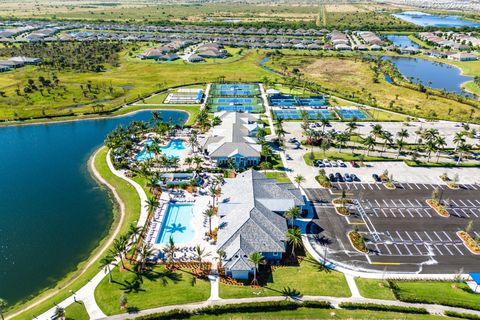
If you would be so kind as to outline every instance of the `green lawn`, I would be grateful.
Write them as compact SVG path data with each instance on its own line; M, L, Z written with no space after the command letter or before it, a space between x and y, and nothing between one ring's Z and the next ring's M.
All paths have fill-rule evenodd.
M53 298L48 299L30 310L24 311L14 319L20 319L31 320L36 315L40 314L49 309L56 302L61 301L71 295L69 292L70 290L77 291L91 279L100 270L98 261L86 269L84 273L80 275L80 272L84 271L87 260L80 264L76 270L66 275L64 279L58 282L55 288L49 289L38 295L33 299L27 302L20 303L9 309L6 315L11 315L13 311L25 310L25 307L41 298L45 295L54 292L56 293ZM106 160L107 148L102 148L95 159L95 166L103 178L116 188L117 192L125 204L125 220L121 227L120 233L126 232L130 224L137 219L140 211L140 200L136 191L130 184L114 175L109 169ZM115 209L112 216L113 223L111 229L112 231L118 223L118 209ZM98 248L91 253L92 258L98 250ZM73 279L75 279L71 285L65 285ZM103 244L104 240L99 243L99 247Z
M186 126L190 126L194 124L200 109L199 105L177 106L160 106L150 105L144 104L146 105L130 105L114 113L117 114L123 114L134 111L139 110L145 109L164 110L175 110L184 111L188 113L189 117L185 124ZM164 119L164 121L168 121L168 119Z
M480 295L471 292L470 288L465 283L439 282L403 282L399 281L395 283L398 288L399 299L403 301L423 301L436 304L456 305L474 309L480 309ZM452 287L456 284L456 288Z
M65 319L68 320L88 320L89 316L86 310L84 304L80 301L76 301L78 302L72 304L66 308L65 309Z
M272 171L266 172L260 171L263 173L264 173L267 178L272 178L277 180L277 182L282 183L292 183L285 172L276 172Z
M236 313L230 313L222 314L217 316L213 315L198 315L187 318L194 320L219 319L233 319L237 320L258 319L353 319L384 320L391 319L428 320L441 319L445 320L445 316L423 315L419 315L402 313L386 312L359 310L340 310L304 308L303 307L292 311L259 312L257 313L244 313L240 314Z
M406 164L411 167L479 167L480 163L478 161L474 163L470 162L461 162L458 164L455 162L424 162L408 160L404 160L405 164Z
M268 278L264 286L260 288L252 288L249 286L233 286L220 283L220 289L219 293L221 298L242 298L264 296L277 296L282 295L282 290L287 287L298 290L303 295L324 295L342 297L349 297L351 294L345 279L342 273L333 272L318 271L314 265L306 261L302 261L299 267L282 267L276 270L270 275L266 275Z
M97 287L95 291L95 298L99 306L105 314L110 315L126 312L119 307L119 298L123 293L127 298L129 308L147 309L154 307L178 304L182 304L207 300L210 295L210 284L208 280L202 280L196 279L186 270L171 272L166 271L164 266L156 266L150 276L143 276L143 282L137 286L133 285L129 286L127 282L135 282L135 274L129 271L121 272L116 267L112 273L114 281L110 284L106 276Z
M166 92L168 93L157 94L150 97L139 103L150 104L163 104L165 99L168 95L170 93Z
M376 279L372 279L356 278L355 280L361 295L366 298L382 299L389 300L395 300L395 296L389 286L388 282Z
M347 148L346 152L340 152L331 149L326 151L325 153L322 151L314 151L313 154L315 158L311 159L311 151L307 152L304 156L305 163L308 165L313 166L313 162L317 160L329 159L330 160L338 160L349 161L353 160L356 161L360 161L363 155L363 161L397 161L396 159L385 157L373 156L369 156L357 153L353 154Z
M367 109L367 110L372 117L374 121L382 121L403 122L407 122L409 119L409 117L401 114L393 113L377 109Z

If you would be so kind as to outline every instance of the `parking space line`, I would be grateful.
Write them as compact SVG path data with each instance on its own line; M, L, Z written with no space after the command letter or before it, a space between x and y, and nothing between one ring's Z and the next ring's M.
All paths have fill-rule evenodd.
M375 201L378 207L381 207L380 203L375 199L374 201Z
M450 200L450 202L454 204L454 205L458 207L459 206L454 200Z
M465 201L469 202L471 205L475 207L475 204L471 201L466 199Z
M383 199L381 200L384 202L386 207L389 207L388 203Z
M403 255L403 254L398 247L397 244L394 244L394 246L398 252L399 255Z
M419 184L414 183L414 185L418 188L416 189L421 190L421 188L417 185Z
M422 203L421 203L416 199L414 200L417 202L418 206L422 207L423 206Z
M408 208L405 210L409 213L412 218L415 216L411 213L411 212L409 208Z
M414 205L408 198L407 200L412 208L413 206L414 208Z
M409 183L406 183L406 185L407 185L409 189L413 189Z
M414 240L413 239L407 231L404 231L404 232L413 243Z
M399 232L397 231L395 231L401 241L404 241Z
M475 212L475 209L469 209L469 210L474 216L478 218L478 216Z
M384 244L384 246L388 252L389 255L392 255L392 253L390 249L389 250L389 245L385 244Z
M443 252L438 248L440 246L438 245L434 245L434 247L440 254L441 255L443 256Z
M475 200L475 202L479 205L480 205L480 201L479 200Z
M414 246L419 253L420 255L424 255L422 251L420 250L416 244L414 244Z
M405 216L403 212L403 210L399 209L397 209L400 215L404 218L405 218ZM392 210L391 208L390 210Z
M453 211L453 215L458 216L456 217L461 217L461 215L456 211L461 209L454 208Z
M458 200L463 206L467 207L469 206L465 204L462 200L458 199Z
M449 244L445 244L443 247L451 254L449 255L455 255L453 253L448 247Z
M379 189L377 190L381 190L383 189L379 186L381 185L376 184L374 185Z
M433 231L433 232L435 235L439 240L439 241L443 241L443 239L438 235L436 231Z
M369 187L372 191L373 189L373 188L371 184L368 184Z
M422 184L423 187L428 190L429 189L427 185L426 184Z
M377 217L379 217L378 213L376 208L373 208L374 215Z
M462 209L464 208L460 209L464 215L468 218L470 217L469 213L465 211L468 209Z
M446 237L446 239L447 237L449 241L453 241L452 240L445 231L442 231L443 233Z
M406 244L404 244L404 245L407 250L409 254L410 255L414 255L412 253Z
M423 211L424 209L425 214L429 217L431 217L431 215L428 211L428 210L424 208Z
M422 239L417 231L414 232L415 234L419 240L420 241L424 242L423 241L423 239Z
M394 217L396 218L396 216L393 210L394 209L389 209L389 210L393 216Z
M399 199L398 201L399 201L402 207L406 207L402 200Z
M457 245L453 245L454 248L462 255L464 255L464 253L459 249ZM462 245L463 247L463 244Z
M420 217L423 217L422 214L418 211L422 208L415 208L415 210Z
M424 232L425 234L428 239L433 242L433 240L428 234L425 230Z
M474 190L478 190L477 187L479 187L474 184L471 185Z
M365 184L360 184L361 187L365 190L366 189L364 185Z
M391 201L394 207L397 207L396 203L392 200Z
M385 217L389 217L388 216L385 211L385 209L381 208L383 209L380 209L382 213L383 213Z

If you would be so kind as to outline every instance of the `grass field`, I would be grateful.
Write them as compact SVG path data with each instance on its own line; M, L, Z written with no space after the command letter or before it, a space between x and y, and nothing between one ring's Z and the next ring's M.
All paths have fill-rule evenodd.
M126 312L119 307L119 298L123 293L127 298L129 308L144 309L161 306L187 303L207 300L210 295L210 284L208 280L203 280L195 279L188 271L183 270L172 272L167 271L163 266L156 266L151 273L143 278L143 283L136 285L131 285L135 280L136 275L129 271L121 272L116 267L112 272L114 282L110 283L106 276L97 287L95 291L95 298L99 306L105 314L110 315Z
M89 316L86 310L84 304L80 301L76 301L78 302L72 304L66 308L65 309L65 319L68 320L88 320Z
M341 297L349 297L351 294L343 274L336 272L332 272L318 271L313 265L306 261L302 261L299 267L282 267L277 269L271 273L263 287L259 288L252 288L249 286L243 286L243 287L220 284L219 294L221 298L240 298L270 296L277 296L282 295L282 290L287 287L298 290L303 295L325 295Z
M400 300L411 301L411 300L418 301L424 301L430 303L451 305L453 304L469 308L480 309L480 295L471 292L470 288L465 283L439 282L403 282L399 281L395 283L399 290L399 296Z
M386 157L373 156L355 153L353 155L348 149L344 152L339 152L336 150L330 149L325 152L321 151L313 151L314 159L311 158L311 153L309 150L304 156L304 160L307 165L313 166L313 162L317 160L329 159L330 160L335 160L352 161L350 160L359 161L361 160L366 161L400 161L395 159Z
M198 315L187 318L192 320L223 319L247 320L254 319L292 319L292 314L294 314L294 319L357 319L380 320L396 320L400 319L411 320L445 320L445 316L425 315L420 315L401 313L357 310L355 311L347 310L337 310L304 308L300 308L293 311L260 312L256 313L244 313L240 314L236 313L229 313L218 316L210 315Z
M267 71L257 65L261 55L255 51L249 51L232 61L226 62L195 64L176 64L172 63L154 64L136 59L129 59L127 52L123 52L120 59L121 65L115 68L107 68L108 72L96 73L78 73L67 71L57 73L61 85L66 87L67 91L62 98L55 95L43 97L39 94L28 101L16 94L17 84L22 85L30 78L36 79L45 73L36 67L23 68L10 72L0 74L0 91L6 92L6 98L0 98L0 120L23 118L40 117L71 114L78 115L94 112L92 106L98 104L91 101L109 100L99 103L103 106L103 110L110 110L134 101L165 88L196 83L204 83L216 81L219 76L224 76L226 81L257 81L267 74ZM80 84L90 81L101 88L112 86L119 96L115 97L104 96L103 92L94 99L92 94L88 99L83 97L80 88ZM4 101L17 98L26 100L12 106ZM74 108L70 106L79 104L86 104L88 105ZM278 76L269 75L272 79ZM75 96L76 102L72 101Z
M300 69L306 79L314 81L326 89L346 95L354 96L371 104L375 103L384 109L390 110L416 117L446 119L458 121L471 121L469 114L471 106L444 98L424 94L418 91L390 84L381 77L374 81L375 75L371 68L371 62L363 62L357 57L327 57L319 58L288 55L276 57L267 62L268 66L279 70L286 65L290 71L296 68ZM480 71L480 63L463 65L465 75ZM453 111L448 114L451 107Z
M285 172L272 171L269 171L265 172L261 171L263 173L264 173L267 178L270 178L275 179L280 183L292 183Z
M363 297L377 299L391 300L395 300L395 296L390 288L388 282L376 279L372 279L356 278L355 280L360 293Z
M6 315L11 315L14 311L24 310L25 307L46 295L51 293L55 293L54 297L46 300L28 311L24 311L14 319L21 319L30 320L43 312L51 308L53 304L63 300L70 295L69 290L77 291L91 279L96 274L100 271L98 262L93 263L82 275L78 275L84 270L86 264L89 259L79 265L77 269L64 277L64 279L58 282L55 288L46 290L42 293L37 295L35 299L27 302L18 304L9 309ZM140 200L136 191L131 185L114 175L108 168L106 161L107 148L102 148L97 156L95 160L95 166L103 178L116 188L118 193L125 205L125 219L120 232L123 233L127 231L129 224L136 220L140 211ZM118 222L118 210L113 211L113 223L111 229L112 231ZM90 257L94 256L98 250L97 249L92 252ZM65 285L75 278L76 280L70 285ZM104 241L104 240L99 243L99 247Z

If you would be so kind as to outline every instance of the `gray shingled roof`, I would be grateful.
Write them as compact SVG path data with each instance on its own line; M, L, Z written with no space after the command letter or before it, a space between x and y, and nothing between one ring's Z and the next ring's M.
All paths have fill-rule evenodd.
M223 264L232 270L233 266L251 269L247 256L253 252L285 252L287 226L285 218L275 212L283 212L294 206L299 206L304 204L301 194L292 184L279 184L273 179L269 179L257 171L250 170L240 174L234 179L226 179L226 183L222 188L222 195L219 205L220 226L218 236L218 248L227 254ZM238 270L248 270L246 269L234 269Z

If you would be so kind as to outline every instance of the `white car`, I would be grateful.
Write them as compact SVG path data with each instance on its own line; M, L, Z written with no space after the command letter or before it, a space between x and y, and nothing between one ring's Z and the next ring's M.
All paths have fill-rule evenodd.
M326 168L327 167L332 167L332 164L326 159L324 159L323 162Z

